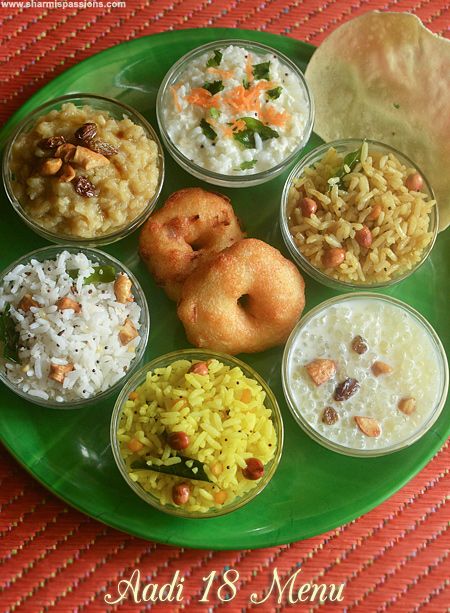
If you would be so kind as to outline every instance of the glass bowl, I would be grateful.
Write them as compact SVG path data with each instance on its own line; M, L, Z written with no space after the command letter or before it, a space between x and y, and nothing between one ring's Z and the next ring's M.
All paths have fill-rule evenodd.
M126 383L119 396L114 407L111 422L110 434L112 451L117 465L121 474L132 490L146 502L158 510L176 516L188 518L206 518L217 517L234 511L245 505L255 498L268 484L275 472L281 458L283 443L283 426L281 414L276 398L268 385L256 371L247 364L234 357L220 353L195 349L186 349L169 353L154 359L145 365ZM244 375L258 382L266 394L265 406L272 411L272 419L277 437L277 447L274 457L265 466L264 474L253 489L219 508L209 510L205 512L184 510L182 507L173 505L164 505L153 495L131 479L121 454L117 432L125 402L129 399L129 394L145 381L147 373L159 368L165 368L175 361L180 359L202 361L210 359L215 359L228 366L241 368Z
M391 297L369 292L343 294L320 304L305 315L293 330L286 344L282 362L282 380L284 394L293 417L304 431L315 441L328 449L345 455L359 457L375 457L401 450L413 444L429 430L441 414L446 400L449 382L449 371L445 352L438 335L422 315L406 303ZM410 378L418 375L414 360L419 360L419 368L438 372L438 379L431 385L430 381L413 392L417 395L419 407L432 407L430 411L417 414L416 410L406 414L397 406L412 393L414 383ZM316 387L304 371L304 365L317 358L334 360L336 365L336 376ZM353 417L360 414L375 418L382 432L393 433L385 446L376 447L377 435L360 432ZM361 387L356 394L338 402L334 397L336 384L347 377L356 379ZM420 348L415 347L413 359L404 353L405 344L411 344L413 333L427 351L433 352L434 356L424 363ZM382 323L382 310L389 309L384 315L386 327L391 325L392 330L387 329L385 338L370 318L370 303L376 303L375 317ZM391 359L393 371L376 376L372 364L383 360L383 354L388 363ZM314 318L322 330L332 322L334 330L321 338L307 326ZM351 344L356 334L368 338L366 350L357 352L351 348ZM333 422L323 422L319 418L324 408L330 406L340 416ZM336 307L347 307L346 323L336 313ZM413 328L402 330L402 322L413 322ZM390 384L383 390L383 377L392 377ZM312 407L309 419L303 406ZM370 400L378 398L383 394L382 403ZM337 339L333 350L331 334Z
M29 263L32 259L42 261L55 258L60 252L65 251L74 254L82 252L92 261L104 266L113 266L117 272L126 273L132 283L132 291L135 302L141 307L140 324L140 334L141 340L137 347L136 354L129 369L116 383L106 390L88 398L63 402L50 399L46 400L31 395L23 391L14 383L7 378L2 367L0 371L0 380L15 393L25 400L51 409L76 409L99 403L108 398L120 389L137 368L142 360L148 341L150 326L150 316L145 295L139 282L133 273L117 259L99 250L85 248L81 249L77 247L68 245L58 246L53 245L35 250L16 260L0 273L0 284L2 284L4 277L18 265Z
M280 52L266 45L239 39L231 39L227 40L221 40L203 45L186 54L172 66L166 75L158 91L157 104L157 117L163 142L171 155L182 168L194 176L210 184L227 187L235 187L239 188L258 185L272 179L282 173L295 159L308 142L314 122L314 105L312 96L301 70L286 56ZM307 115L303 137L294 150L281 162L266 170L246 175L229 175L207 169L196 163L182 153L178 147L171 139L166 126L164 111L170 101L171 89L188 66L191 61L208 52L220 49L231 45L242 47L256 54L272 54L295 74L299 80L303 90L307 109Z
M51 242L61 244L75 244L81 247L86 246L98 246L112 243L125 237L142 225L154 209L161 191L164 179L164 153L158 137L153 128L141 114L128 105L113 99L92 94L79 93L62 96L52 100L35 109L20 122L14 129L5 147L3 159L3 180L6 193L14 209L24 222L35 232ZM14 176L10 166L13 149L19 137L32 130L38 119L53 110L59 110L64 103L72 103L77 107L88 105L99 111L107 112L114 118L120 120L127 116L134 124L142 127L147 137L155 142L157 147L157 162L159 173L155 192L143 210L134 219L110 233L92 237L79 237L69 234L56 233L41 226L23 208L14 191Z
M432 207L430 215L429 230L432 234L431 242L424 248L421 258L412 268L393 278L382 282L369 283L344 281L330 276L310 262L297 245L289 229L289 218L291 211L289 200L289 195L295 180L300 177L305 169L314 165L321 159L330 147L334 147L339 154L345 155L359 148L362 143L362 139L343 139L324 144L309 152L292 170L285 183L281 198L280 219L281 232L285 243L292 257L301 269L317 281L325 285L341 291L372 289L391 286L405 279L415 272L426 260L432 250L438 231L438 212L436 204ZM421 191L427 194L430 199L435 199L433 190L426 177L414 162L402 153L390 146L377 141L366 139L370 150L388 154L392 153L408 168L414 168L423 177L423 186Z

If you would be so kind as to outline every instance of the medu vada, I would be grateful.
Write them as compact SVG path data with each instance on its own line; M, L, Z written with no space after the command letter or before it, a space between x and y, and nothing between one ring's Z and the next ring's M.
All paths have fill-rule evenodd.
M277 250L263 241L249 238L235 243L217 255L211 262L198 268L184 283L178 308L178 315L184 326L188 340L195 346L231 354L259 352L285 342L301 314L305 304L304 281L298 269Z
M229 199L225 196L207 191L200 188L186 188L173 193L159 210L150 217L142 228L139 241L139 251L141 257L158 284L163 287L171 300L178 300L183 283L199 264L209 260L219 252L244 237Z

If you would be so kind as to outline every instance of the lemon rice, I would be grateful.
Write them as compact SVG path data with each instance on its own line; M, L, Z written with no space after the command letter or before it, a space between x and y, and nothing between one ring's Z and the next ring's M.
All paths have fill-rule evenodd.
M173 505L173 489L176 485L189 483L189 499L182 505L186 511L200 513L224 506L258 486L258 480L246 478L247 459L257 458L264 466L274 458L277 445L277 438L272 418L272 411L265 406L266 394L257 381L244 375L240 368L226 365L215 359L206 361L207 374L188 372L197 361L176 360L171 365L148 372L144 383L131 393L122 411L117 434L121 454L131 479L156 498L163 505ZM201 463L210 482L166 474L151 470L151 466L174 466L183 462L191 469L193 462L189 461L195 460ZM169 438L175 433L186 435L189 444L179 452L169 445ZM150 470L135 470L130 466L138 460L146 462Z

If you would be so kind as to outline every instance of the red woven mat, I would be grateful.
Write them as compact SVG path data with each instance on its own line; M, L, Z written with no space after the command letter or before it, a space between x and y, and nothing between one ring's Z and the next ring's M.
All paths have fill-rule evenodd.
M1 518L0 565L0 611L103 611L111 609L103 601L106 592L116 596L118 581L139 567L144 583L155 580L161 584L171 579L178 568L185 577L184 600L180 605L164 603L153 605L154 611L187 609L191 611L224 610L231 612L252 610L279 611L289 602L284 595L280 605L272 594L262 605L251 604L251 593L258 602L266 596L276 567L282 584L301 567L298 583L346 583L343 603L319 607L322 611L395 612L423 611L441 613L450 609L449 467L450 449L447 445L417 477L388 501L360 519L333 532L295 544L263 550L232 552L207 552L157 545L114 531L67 507L32 480L4 451L0 450L0 493ZM370 9L410 11L416 13L431 30L448 36L450 5L442 0L391 1L347 0L171 0L129 1L122 8L8 8L0 1L1 44L0 49L0 76L2 88L0 119L4 120L33 93L64 69L105 48L145 34L189 27L238 27L282 33L317 45L337 25ZM215 569L219 575L230 566L239 572L238 592L234 600L222 602L212 593L209 603L200 604L202 579ZM150 605L129 602L116 610L139 611ZM293 604L302 611L318 609L319 604Z

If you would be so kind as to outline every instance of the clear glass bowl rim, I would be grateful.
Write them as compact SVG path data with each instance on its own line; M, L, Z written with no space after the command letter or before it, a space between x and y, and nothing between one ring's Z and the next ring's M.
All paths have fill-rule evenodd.
M242 507L251 501L265 489L275 473L281 459L284 437L284 430L281 412L276 397L267 383L251 366L232 356L218 352L193 348L178 350L156 357L141 367L126 383L116 401L111 417L110 434L111 447L116 464L122 476L130 488L143 500L158 510L174 516L190 519L203 519L219 517L232 512ZM182 359L195 360L216 359L227 365L240 367L245 375L255 379L262 387L266 394L266 406L270 406L272 413L272 418L276 432L278 443L274 458L270 462L269 468L265 473L263 479L246 495L217 510L211 510L204 513L198 512L184 512L181 507L171 507L160 504L158 500L138 484L131 480L127 471L120 452L120 446L116 434L123 406L131 392L144 381L146 374L156 368L164 367L173 362Z
M13 128L4 148L2 167L4 189L11 204L18 215L31 229L41 236L52 242L64 245L73 244L81 247L98 246L110 244L125 237L139 227L153 211L156 205L164 183L165 167L164 151L156 131L140 112L128 105L115 99L95 94L81 92L63 95L43 103L28 114ZM142 212L128 224L109 234L89 238L53 233L42 227L26 214L20 202L16 197L12 188L11 172L9 166L13 147L18 137L42 115L51 110L53 106L69 102L74 102L84 100L86 104L92 104L95 110L95 101L99 102L104 105L110 105L124 112L134 122L141 126L147 134L157 145L157 155L159 174L157 186L154 194Z
M170 153L183 167L192 169L194 176L202 176L214 181L225 182L230 186L244 186L257 182L261 183L281 173L298 155L308 142L313 128L315 109L313 97L302 71L292 60L283 53L271 47L261 43L239 39L224 39L205 44L190 51L180 58L167 72L158 90L156 110L158 123L163 140ZM303 139L289 156L272 168L257 173L246 175L228 175L211 171L193 162L183 154L171 140L166 129L163 117L163 102L168 88L176 79L190 61L197 56L212 50L233 45L275 55L293 71L300 80L304 91L308 108L308 114Z
M448 393L449 381L449 369L446 354L440 338L432 326L422 314L408 304L396 298L381 294L370 292L360 292L343 294L324 301L309 311L298 323L287 340L282 360L282 383L284 395L293 417L307 435L316 442L330 450L349 456L362 458L371 457L377 457L405 449L414 443L428 431L438 418L444 407ZM388 447L378 449L364 450L347 447L331 441L315 430L302 416L295 408L295 399L291 396L288 378L288 370L293 344L297 336L313 317L333 305L343 302L361 299L372 299L389 303L402 309L415 319L427 332L436 350L436 354L440 357L440 363L442 382L441 394L437 403L429 417L416 432L406 439Z
M370 284L352 283L336 279L325 274L310 263L308 259L304 256L296 245L289 229L287 212L289 192L293 182L300 175L304 168L313 164L323 157L330 147L334 147L341 153L347 150L353 150L356 146L360 146L364 139L352 138L350 139L340 139L320 145L309 152L297 163L290 173L285 183L281 197L280 216L280 226L283 239L292 257L303 270L317 281L329 287L340 290L350 290L354 289L369 290L380 288L389 287L404 280L416 271L427 259L433 247L438 233L439 217L437 205L433 206L430 216L430 230L433 235L429 245L425 248L422 258L414 267L389 281ZM395 154L405 164L416 169L421 175L427 188L427 192L431 199L435 200L435 194L426 176L415 162L403 153L395 148L379 141L369 139L365 139L369 146L374 146Z
M127 373L112 386L103 392L89 398L61 403L53 400L46 400L31 396L14 385L3 373L0 368L0 381L20 397L32 403L52 409L69 410L81 408L105 400L116 392L129 378L135 372L141 361L145 352L148 341L150 326L150 315L146 298L138 279L125 265L111 255L94 248L80 248L74 245L50 245L32 251L17 259L0 272L0 283L2 283L4 276L20 264L36 259L40 261L53 258L64 250L74 253L83 252L89 259L103 262L107 265L112 265L118 270L127 274L132 281L135 300L141 308L141 341L138 346L135 357Z

